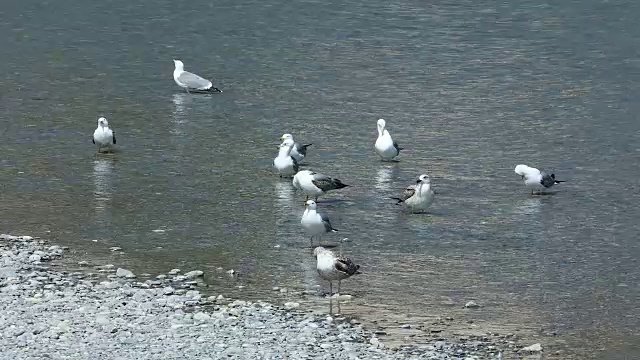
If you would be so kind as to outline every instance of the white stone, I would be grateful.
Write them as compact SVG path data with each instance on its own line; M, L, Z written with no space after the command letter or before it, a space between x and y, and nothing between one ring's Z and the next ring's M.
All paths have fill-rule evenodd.
M197 312L199 313L194 314L193 319L197 321L201 321L202 322L210 320L212 318L207 313L201 312Z
M192 279L194 278L203 276L203 271L199 270L192 270L194 271L190 271L184 274L184 277L187 279Z
M521 349L520 351L525 352L538 352L542 351L542 347L540 343L537 343L532 345Z
M476 303L476 302L472 300L473 301L470 301L465 304L465 308L476 308L480 307L480 305Z
M301 305L299 303L295 302L286 302L284 305L285 308L288 309L292 309L297 308Z
M136 277L135 274L134 274L129 270L121 268L118 268L116 271L116 275L117 277L134 278Z

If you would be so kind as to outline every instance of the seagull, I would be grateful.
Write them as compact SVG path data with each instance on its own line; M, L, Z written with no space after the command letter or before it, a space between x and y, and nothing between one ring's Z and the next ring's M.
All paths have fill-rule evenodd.
M423 211L429 207L434 202L435 192L431 187L430 182L430 176L423 174L418 177L416 184L407 187L401 197L391 197L399 202L395 204L400 204L404 202L412 212Z
M360 266L356 264L349 258L341 256L337 256L331 251L322 247L316 247L313 253L317 260L316 268L321 278L330 282L330 314L332 311L332 281L338 280L338 295L340 292L341 280L348 278L356 274L360 274L359 270ZM338 300L338 309L340 309L340 304Z
M319 214L316 210L317 206L315 201L311 200L307 200L305 204L306 208L301 219L301 224L305 232L310 238L310 243L313 247L313 236L317 237L319 243L323 234L331 232L336 232L339 231L333 228L327 215L323 214Z
M535 168L533 168L523 164L520 164L515 167L515 173L521 176L524 181L526 187L530 189L533 195L535 190L537 190L538 194L542 194L542 191L551 187L556 184L562 183L566 181L562 180L555 180L555 174L547 174Z
M294 147L290 155L300 163L305 158L307 150L307 147L311 146L313 144L308 144L302 145L294 141ZM279 139L281 140L285 140L289 139L294 140L292 135L290 134L285 134Z
M393 141L389 133L385 128L386 127L386 123L384 119L379 119L377 122L378 137L375 143L375 148L378 154L379 154L383 161L390 161L395 157L399 155L401 149L397 142Z
M315 198L316 202L318 200L318 196L323 195L327 192L333 190L341 189L350 185L348 185L343 183L338 179L330 177L326 175L309 170L300 170L293 178L292 183L295 188L303 191L306 195L306 200L308 200L310 196Z
M278 156L273 160L273 165L276 169L280 175L280 177L287 176L292 176L298 172L298 164L296 160L291 156L291 152L294 145L293 140L285 140L280 146Z
M112 145L116 144L115 132L110 129L108 123L107 119L103 117L99 117L97 121L98 126L94 132L93 137L93 142L97 147L98 154L103 147L109 148L107 152L112 152Z
M182 61L174 59L175 69L173 73L174 80L178 86L182 87L189 93L190 91L199 92L223 92L217 88L213 86L212 82L197 75L186 71L184 71L184 65Z

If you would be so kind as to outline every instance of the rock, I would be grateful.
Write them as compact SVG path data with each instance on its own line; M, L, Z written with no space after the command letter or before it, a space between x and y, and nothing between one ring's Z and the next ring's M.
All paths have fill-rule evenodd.
M136 276L134 273L129 270L122 268L118 268L116 271L116 276L118 277L131 278L135 278Z
M192 270L194 271L190 271L184 274L185 279L192 279L194 278L203 276L203 271L197 270Z
M223 295L222 296L221 294L217 296L216 299L218 301L223 300L225 299Z
M166 295L172 295L175 291L175 289L174 288L169 286L170 287L167 287L163 288L163 294Z
M481 306L475 302L476 301L471 300L465 304L465 308L478 308Z
M226 272L226 273L232 276L235 274L235 270L231 269Z
M280 287L273 287L272 290L275 291L280 291Z
M166 279L167 277L167 275L163 274L159 274L161 275L157 275L156 278L156 279L161 280Z
M179 269L175 268L171 270L167 273L170 275L175 275L179 273L180 273L181 270Z
M288 309L292 309L297 308L301 305L299 303L295 302L286 302L284 305L285 308Z
M121 249L121 247L110 247L110 249L109 247L110 251L114 252L116 251L120 251Z
M523 352L540 352L542 351L542 347L540 343L536 343L536 344L531 345L521 349L520 351Z
M41 261L41 256L36 254L32 254L34 255L29 256L29 261L32 262L36 263Z
M399 326L400 328L405 329L410 329L411 327L411 325L409 324L403 324Z
M202 312L198 312L192 316L195 321L199 321L203 322L208 321L211 319L211 316L206 313Z

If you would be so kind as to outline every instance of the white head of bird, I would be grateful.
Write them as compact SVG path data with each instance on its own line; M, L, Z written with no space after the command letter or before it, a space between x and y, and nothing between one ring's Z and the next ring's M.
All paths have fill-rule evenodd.
M306 208L310 210L316 210L316 202L312 200L307 200L305 204Z
M108 127L108 123L107 119L103 117L99 117L97 121L99 127Z
M280 148L280 152L285 154L289 154L291 151L294 145L294 141L291 139L285 139L281 145L279 146Z
M313 252L313 256L317 258L318 255L327 251L329 251L323 247L319 246L315 248L314 248Z
M519 175L524 179L526 175L530 168L529 166L522 164L520 164L515 167L515 173Z
M293 140L293 136L292 135L287 133L288 134L281 135L283 136L279 139L282 140L286 140L290 139Z
M426 174L421 174L417 180L417 184L424 184L429 185L430 183L430 177Z
M379 119L377 122L377 127L379 132L382 133L385 129L386 125L386 121L383 119Z
M178 70L183 71L184 67L184 65L182 61L174 59L173 62L174 60L175 69Z

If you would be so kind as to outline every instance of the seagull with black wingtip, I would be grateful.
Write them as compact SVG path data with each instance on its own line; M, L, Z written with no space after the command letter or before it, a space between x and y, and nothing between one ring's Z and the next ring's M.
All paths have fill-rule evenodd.
M536 190L538 194L542 194L544 190L551 188L553 185L565 182L564 180L556 180L554 173L549 174L532 167L523 164L519 164L514 168L515 173L521 176L524 181L526 187L530 189L532 196Z

